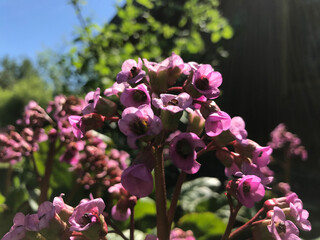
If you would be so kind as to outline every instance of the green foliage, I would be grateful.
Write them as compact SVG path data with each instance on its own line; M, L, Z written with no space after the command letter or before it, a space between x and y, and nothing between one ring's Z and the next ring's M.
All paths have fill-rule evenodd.
M182 186L180 199L180 203L182 208L185 212L192 212L196 210L197 205L204 201L214 198L216 198L220 195L217 192L221 184L219 180L216 178L206 177L202 177L191 181L185 182Z
M139 199L135 207L135 219L136 221L142 219L146 216L148 215L155 216L156 214L156 205L154 200L148 197L143 198Z
M20 65L16 61L5 58L0 61L0 115L1 117L0 122L0 126L4 126L9 124L13 124L18 118L21 118L21 114L25 105L31 100L35 100L41 105L45 105L52 98L52 94L46 83L40 78L36 70L30 61L25 59Z
M118 6L117 14L111 22L100 28L90 22L81 22L82 28L74 39L74 45L70 49L69 53L61 56L60 59L55 59L55 63L52 68L56 68L55 74L50 73L56 79L57 72L65 73L65 85L74 86L78 85L83 86L79 91L87 92L98 87L105 88L113 83L123 61L129 59L146 58L151 61L161 61L173 52L182 56L185 61L216 62L222 56L217 49L222 47L219 41L231 38L233 34L232 28L218 10L219 0L185 0L176 2L165 0L158 1L154 0L127 0L124 6ZM78 15L82 18L78 1L71 1Z
M196 239L202 240L213 239L220 239L224 232L226 228L226 223L225 223L218 217L213 213L209 212L204 212L200 213L190 213L185 215L180 219L178 223L178 227L182 228L184 230L192 230Z

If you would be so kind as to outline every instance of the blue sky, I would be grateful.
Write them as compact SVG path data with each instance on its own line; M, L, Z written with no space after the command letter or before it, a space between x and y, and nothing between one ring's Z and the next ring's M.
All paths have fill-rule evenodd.
M68 48L68 44L71 40L76 27L79 27L80 25L73 8L68 2L70 0L0 0L0 58L6 55L18 59L22 57L28 57L35 60L38 53L49 48L56 52L62 52ZM84 17L91 17L94 23L98 23L99 25L110 20L116 13L115 5L120 2L117 0L87 0L87 4L82 8Z

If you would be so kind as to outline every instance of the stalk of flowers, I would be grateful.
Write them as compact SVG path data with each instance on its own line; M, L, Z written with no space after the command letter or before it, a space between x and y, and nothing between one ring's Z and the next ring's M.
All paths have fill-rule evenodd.
M69 120L73 128L74 134L79 138L83 137L87 130L100 127L107 121L117 121L119 129L127 138L128 145L133 149L139 149L140 153L129 167L123 172L121 182L124 188L131 194L138 197L148 196L153 191L153 178L151 174L154 168L157 209L157 232L160 240L169 238L171 223L178 197L180 188L183 180L178 183L172 202L172 206L167 213L166 204L166 193L164 161L164 156L171 160L176 167L180 169L182 174L196 174L202 165L196 159L205 152L215 150L217 157L225 167L225 172L228 177L235 176L236 178L230 181L227 187L227 195L229 200L231 213L229 223L223 239L228 239L237 213L242 205L251 208L257 202L263 199L266 187L273 179L273 173L268 167L272 150L270 146L261 146L257 143L247 138L244 120L240 117L231 118L228 113L222 111L213 100L219 97L220 93L219 87L222 83L222 75L207 64L184 63L180 56L173 53L170 57L159 63L150 62L146 59L136 61L132 59L127 60L123 63L121 72L117 76L115 85L103 91L106 97L114 95L119 98L121 106L117 106L109 100L100 96L100 89L89 93L86 98L87 105L82 112L82 116L71 116ZM181 118L184 112L188 117L185 132L175 132L182 123ZM233 207L232 198L237 199L238 205ZM121 112L121 117L117 114L117 110ZM143 63L147 69L143 71Z
M101 198L93 199L93 196L89 199L84 199L74 208L66 204L62 198L64 194L61 194L60 197L55 197L53 202L45 201L39 207L37 213L24 215L24 214L20 212L15 215L13 222L14 223L9 232L4 235L2 239L7 240L37 239L52 240L58 239L67 240L71 239L75 236L79 239L86 239L95 240L106 239L108 229L102 214L105 207L105 203Z

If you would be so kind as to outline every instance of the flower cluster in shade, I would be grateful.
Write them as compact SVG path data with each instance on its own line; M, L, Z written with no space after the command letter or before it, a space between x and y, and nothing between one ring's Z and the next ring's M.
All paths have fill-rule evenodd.
M285 155L286 158L299 157L303 160L305 160L308 158L308 154L305 148L301 143L301 139L296 135L288 131L287 130L285 124L281 123L270 133L271 139L271 140L268 144L274 149L284 149L286 156Z
M4 235L3 240L41 239L73 239L73 236L79 236L79 233L89 239L104 239L108 231L107 225L102 214L105 207L105 203L101 198L93 199L92 196L88 199L84 199L74 208L65 203L62 197L63 197L64 193L59 196L54 198L53 202L46 201L40 205L37 213L24 215L24 214L20 212L15 215L12 226L9 232Z

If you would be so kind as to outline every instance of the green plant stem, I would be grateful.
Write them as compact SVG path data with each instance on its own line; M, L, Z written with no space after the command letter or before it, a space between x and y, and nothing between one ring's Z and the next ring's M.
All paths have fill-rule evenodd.
M50 177L52 173L54 160L55 155L56 151L56 146L55 148L56 141L53 141L49 143L49 149L46 162L45 169L45 173L43 177L41 182L40 191L39 204L40 204L47 200L48 188L49 190Z
M34 167L34 171L36 176L37 181L40 185L41 181L41 177L39 173L37 165L34 157L33 152L30 154L30 158L32 162Z
M13 170L12 164L9 164L9 168L8 168L5 181L4 196L8 196L7 195L9 191L9 189L11 185L11 181Z
M170 207L168 211L168 225L171 226L174 216L176 210L177 204L181 190L182 185L185 180L186 176L186 173L182 171L179 176L174 191L172 198Z
M252 219L251 219L243 225L234 231L229 235L229 239L231 240L232 239L237 239L237 238L241 232L242 232L251 227L253 223L259 219L260 221L260 216L265 212L264 208L261 208Z
M155 188L156 200L157 222L157 235L159 239L160 240L168 240L170 231L169 227L168 222L166 207L166 187L165 182L164 167L164 163L162 153L163 148L161 147L155 146L153 150L156 162L155 165Z
M230 214L229 219L226 230L224 234L221 239L222 240L226 240L230 239L229 236L230 234L236 219L236 217L242 205L239 201L235 209L231 203L230 205L230 201L229 201L230 209ZM228 193L228 200L230 200L231 200L231 197Z

